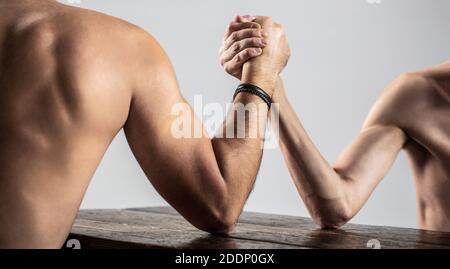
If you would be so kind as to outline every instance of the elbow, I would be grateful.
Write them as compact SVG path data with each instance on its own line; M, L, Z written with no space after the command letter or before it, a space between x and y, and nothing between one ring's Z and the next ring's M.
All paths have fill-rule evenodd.
M214 235L227 235L233 231L237 222L238 217L233 214L226 212L214 211L206 215L196 226L201 230Z
M201 196L201 200L197 207L195 217L191 223L200 230L215 235L229 235L234 229L243 209L244 203L240 201L238 194L231 193L223 177L218 178L217 173L210 173L211 175L211 182L219 182L210 191L203 196Z
M194 225L201 230L214 235L227 235L231 233L234 229L240 215L242 211L242 205L239 203L229 195L226 187L222 187L217 191L212 199L209 199L203 203L205 206L200 215L199 221L198 225Z
M314 222L322 229L327 230L332 230L339 229L350 221L352 217L351 216L347 214L343 214L339 213L340 214L329 215L325 215L317 216L313 218Z
M216 235L227 235L233 231L235 227L241 212L241 210L230 205L225 203L225 198L224 200L220 199L222 202L209 206L200 212L199 216L196 221L192 222L197 228L208 233Z
M354 214L351 209L351 208L348 204L334 201L328 205L324 203L313 207L310 211L312 216L313 221L322 229L331 230L338 229L346 224L353 218Z

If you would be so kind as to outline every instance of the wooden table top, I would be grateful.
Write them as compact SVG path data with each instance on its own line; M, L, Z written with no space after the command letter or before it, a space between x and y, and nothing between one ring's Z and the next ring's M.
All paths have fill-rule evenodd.
M320 230L309 218L255 213L243 213L234 232L227 236L213 236L196 229L185 220L175 211L168 207L153 207L118 210L81 210L73 226L69 239L77 239L83 249L96 248L109 248L118 249L125 248L140 249L144 248L153 249L303 249L316 249L320 248L333 249L363 249L368 248L368 242L377 248L378 242L382 249L396 248L407 249L417 249L450 248L450 233L444 233L402 228L373 226L349 224L336 231Z

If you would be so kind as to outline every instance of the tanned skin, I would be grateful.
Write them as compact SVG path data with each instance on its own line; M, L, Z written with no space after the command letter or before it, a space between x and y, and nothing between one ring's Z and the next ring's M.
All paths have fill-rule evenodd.
M66 6L50 0L0 0L0 248L60 248L66 239L88 185L106 150L117 133L123 128L133 152L152 184L165 199L197 228L214 233L227 233L232 229L253 186L261 161L263 137L235 139L208 138L204 131L201 139L176 139L171 132L171 126L177 116L170 113L174 104L187 104L180 93L175 75L168 58L156 41L144 31L123 21L99 13ZM243 83L255 83L272 95L275 89L277 78L289 57L286 38L281 28L268 18L259 18L257 22L234 22L225 37L228 43L252 37L253 46L236 56L236 62L243 62L262 54L261 47L269 47L258 60L264 63L261 68L251 61L247 63L241 76ZM259 111L241 123L248 132L253 120L262 123L264 129L268 115L267 108ZM237 95L235 103L265 104L260 98L246 93ZM237 127L233 110L222 127ZM261 24L270 34L270 38L263 38ZM193 115L196 125L201 124Z
M419 227L423 229L450 232L450 61L427 69L403 74L387 87L370 112L359 134L340 156L334 165L330 165L322 156L307 133L285 94L283 83L280 78L273 98L280 108L280 145L288 167L299 193L316 223L325 228L338 228L353 218L366 202L373 191L389 171L401 150L405 150L408 154L416 185L419 216ZM225 56L229 51L220 55L227 70L238 70L243 65L227 61Z

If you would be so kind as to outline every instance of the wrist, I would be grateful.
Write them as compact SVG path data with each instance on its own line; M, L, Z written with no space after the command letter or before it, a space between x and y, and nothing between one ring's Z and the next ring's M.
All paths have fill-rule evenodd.
M259 87L253 84L243 84L239 85L235 92L233 99L234 101L239 93L248 93L257 96L267 104L269 111L273 102L273 101L271 96L267 94L267 92Z
M252 66L245 64L243 70L241 79L241 83L246 84L251 84L257 86L265 91L269 95L272 97L275 91L276 85L277 85L278 75L272 72L268 72L260 68L254 68Z
M274 93L272 97L274 103L280 103L286 99L287 99L286 94L285 96L284 84L282 79L278 76L276 85Z
M245 74L245 72L242 76L241 83L244 84L251 84L257 86L263 90L270 96L272 97L275 91L276 87L276 78L272 78L269 76L265 75L261 75Z

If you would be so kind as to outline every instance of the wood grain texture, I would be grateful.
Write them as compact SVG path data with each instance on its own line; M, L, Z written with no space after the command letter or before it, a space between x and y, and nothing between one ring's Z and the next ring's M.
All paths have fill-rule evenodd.
M349 224L338 230L320 230L309 218L255 213L243 213L234 232L227 236L213 236L196 229L185 220L173 209L166 207L154 207L150 208L139 208L120 210L81 210L73 226L69 239L78 239L81 243L82 248L109 248L118 249L122 248L175 249L283 249L325 248L330 249L362 249L367 248L367 242L372 239L378 240L383 248L420 249L450 248L450 233L443 233L411 229Z

